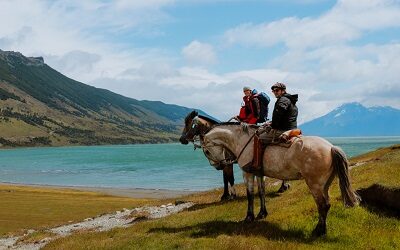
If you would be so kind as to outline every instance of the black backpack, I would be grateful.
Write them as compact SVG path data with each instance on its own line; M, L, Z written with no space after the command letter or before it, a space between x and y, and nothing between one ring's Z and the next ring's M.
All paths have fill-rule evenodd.
M257 122L260 123L266 122L267 121L268 113L269 109L268 106L270 102L270 98L266 93L262 92L259 93L254 96L259 99L260 105L260 113L259 118Z

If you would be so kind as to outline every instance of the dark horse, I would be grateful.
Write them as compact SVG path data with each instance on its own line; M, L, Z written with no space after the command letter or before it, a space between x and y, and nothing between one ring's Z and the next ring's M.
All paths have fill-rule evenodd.
M185 126L182 132L180 139L180 143L187 145L189 141L195 143L195 137L199 135L200 142L202 145L204 135L215 125L220 123L218 121L206 116L199 115L197 111L193 111L189 113L185 119ZM234 181L233 164L227 164L222 166L219 170L223 170L224 193L221 197L221 200L230 200L236 198L236 192L234 186ZM192 126L193 121L196 117L196 126Z

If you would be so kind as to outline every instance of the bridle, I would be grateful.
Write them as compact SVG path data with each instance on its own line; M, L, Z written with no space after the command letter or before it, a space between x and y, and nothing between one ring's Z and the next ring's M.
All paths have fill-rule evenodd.
M198 124L194 123L194 121L198 119L194 118L193 119L191 123L191 129L188 130L184 135L185 139L190 142L192 142L194 146L194 150L196 150L198 148L202 148L202 142L201 138L210 130L211 130L213 126L207 129L208 130L203 130L203 131L200 129ZM192 139L188 139L189 134L193 134ZM200 143L195 143L198 142Z
M198 124L194 123L197 119L193 118L192 122L191 123L191 129L187 131L184 135L186 140L192 142L194 146L194 150L201 147L206 157L210 160L214 162L216 162L220 165L229 165L235 163L237 163L244 151L250 143L256 134L254 131L254 133L248 140L244 147L243 147L238 155L234 160L230 157L235 154L228 150L228 152L228 157L226 152L227 150L222 144L217 144L213 142L209 143L206 145L202 142L201 138L210 131L213 127L218 126L218 124L210 127L207 131L201 131ZM207 150L209 153L209 148L213 148L211 147L221 147L222 149L224 159L222 160L216 160L215 158L211 157L211 155L206 153ZM195 135L191 138L193 139L188 139L189 132ZM237 118L232 117L229 121L230 121ZM196 140L200 142L200 144L196 144Z

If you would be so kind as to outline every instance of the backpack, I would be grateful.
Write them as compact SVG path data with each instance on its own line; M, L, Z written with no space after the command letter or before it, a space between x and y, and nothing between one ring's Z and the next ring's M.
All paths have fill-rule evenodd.
M270 102L270 98L266 93L262 92L259 93L254 96L257 97L260 103L260 113L258 122L261 123L267 121L268 113L269 110L268 106Z

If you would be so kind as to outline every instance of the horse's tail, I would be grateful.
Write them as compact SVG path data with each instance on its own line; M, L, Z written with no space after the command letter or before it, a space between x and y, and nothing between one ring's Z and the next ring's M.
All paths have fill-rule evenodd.
M332 160L332 164L334 169L334 172L338 175L340 188L343 202L346 207L352 207L358 204L360 200L360 198L357 193L353 191L350 181L348 167L349 166L347 158L344 152L340 148L333 146L331 149Z

